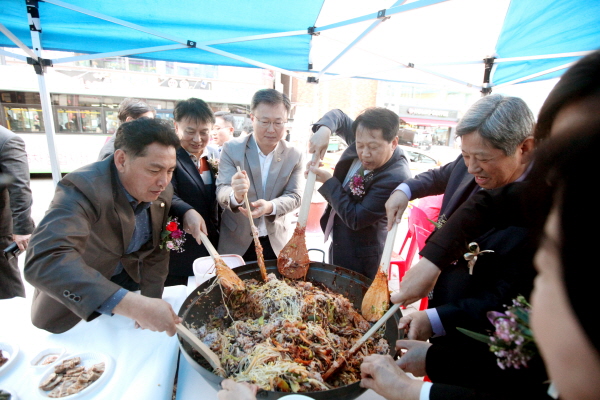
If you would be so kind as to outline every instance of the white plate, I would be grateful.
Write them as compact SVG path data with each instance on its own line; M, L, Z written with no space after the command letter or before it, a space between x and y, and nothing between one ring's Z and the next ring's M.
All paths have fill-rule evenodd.
M7 393L11 396L10 399L11 400L18 400L18 398L16 394L12 391L11 390L3 389L0 388L2 390L6 393Z
M19 352L19 348L16 344L12 344L7 342L0 342L0 350L2 351L2 355L6 358L8 358L8 361L4 365L0 367L0 374L7 370L17 357Z
M48 367L56 365L63 357L67 349L61 347L59 348L52 348L44 349L33 358L30 362L31 366L39 370L48 368ZM56 360L50 363L42 364L42 361L50 356L57 356Z
M103 362L105 363L105 372L101 375L99 379L81 391L75 394L67 396L64 398L73 399L82 397L104 385L105 385L114 368L114 362L110 356L101 353L93 352L82 352L84 353L73 354L62 358L61 361L78 357L82 358L80 364L86 367L86 369L98 363ZM39 387L54 371L54 365L43 374L43 375L40 381L38 382L38 391L43 397L48 398L49 391L45 391L39 388Z

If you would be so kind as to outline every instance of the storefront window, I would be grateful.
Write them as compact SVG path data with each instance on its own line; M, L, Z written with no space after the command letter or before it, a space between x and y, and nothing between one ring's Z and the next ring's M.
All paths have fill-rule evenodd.
M8 129L14 132L44 132L43 114L40 107L36 107L18 106L14 107L4 106L4 111Z

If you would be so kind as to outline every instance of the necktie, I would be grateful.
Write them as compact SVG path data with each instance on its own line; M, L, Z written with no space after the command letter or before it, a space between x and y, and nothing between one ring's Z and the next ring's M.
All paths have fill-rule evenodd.
M201 157L199 160L199 166L198 170L204 183L208 185L212 183L212 177L210 171L210 167L206 157Z

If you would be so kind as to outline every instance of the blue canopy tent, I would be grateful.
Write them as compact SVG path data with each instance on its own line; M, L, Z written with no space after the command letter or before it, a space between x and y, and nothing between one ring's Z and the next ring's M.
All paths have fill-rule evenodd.
M59 63L115 56L125 56L192 63L266 68L304 79L298 72L309 72L312 82L352 77L434 84L451 82L488 93L495 87L556 77L582 56L600 47L600 2L571 0L399 0L395 2L388 0L311 0L297 1L263 0L256 2L245 0L179 0L175 2L164 0L129 1L115 0L2 0L0 47L19 47L29 55L29 61L37 71L45 119L54 180L61 179L54 148L54 128L50 112L49 95L45 85L44 70ZM58 50L85 54L81 56L49 60L42 57L41 49ZM1 49L0 54L21 59L27 58Z

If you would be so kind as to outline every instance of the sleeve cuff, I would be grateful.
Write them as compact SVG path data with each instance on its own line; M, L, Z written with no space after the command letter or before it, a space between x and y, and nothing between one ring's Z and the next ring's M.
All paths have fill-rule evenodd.
M241 206L242 204L237 202L236 198L235 197L233 190L230 194L230 206L237 207Z
M125 288L121 288L116 292L108 299L104 303L98 307L97 311L102 314L112 315L112 311L116 306L116 305L120 303L128 292Z
M419 400L429 400L430 396L430 389L431 391L432 383L430 382L423 382L423 384L421 387L420 393Z
M277 206L275 202L271 201L271 202L273 206L273 210L271 214L268 215L277 215Z
M433 309L426 309L425 311L428 317L431 324L433 333L433 337L444 336L446 335L446 333L438 313L436 309L432 308Z
M396 187L393 191L392 193L398 190L400 190L404 192L409 200L411 200L411 197L412 195L410 187L405 183L402 183Z

